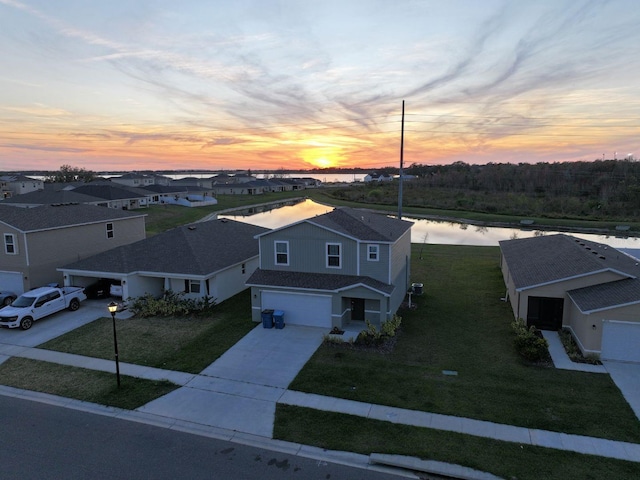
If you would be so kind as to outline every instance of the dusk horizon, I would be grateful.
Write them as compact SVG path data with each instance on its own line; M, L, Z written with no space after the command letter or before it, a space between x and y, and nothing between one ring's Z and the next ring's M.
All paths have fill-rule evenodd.
M0 169L4 171L56 170L63 164L95 171L192 170L306 170L325 167L374 169L399 165L402 105L405 101L404 164L446 164L460 161L471 164L560 162L634 158L640 154L640 86L637 81L640 70L640 12L630 0L513 2L495 0L438 2L327 1L314 4L293 1L187 2L128 2L90 3L0 0L0 31L5 67L0 77Z

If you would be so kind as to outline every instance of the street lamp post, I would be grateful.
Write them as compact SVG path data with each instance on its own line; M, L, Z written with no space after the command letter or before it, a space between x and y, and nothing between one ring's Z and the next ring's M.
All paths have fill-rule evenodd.
M115 315L117 311L118 307L117 303L113 302L108 304L108 309L112 317L113 329L114 344L115 356L116 369L117 383L118 389L121 386L119 366L118 349L115 319Z

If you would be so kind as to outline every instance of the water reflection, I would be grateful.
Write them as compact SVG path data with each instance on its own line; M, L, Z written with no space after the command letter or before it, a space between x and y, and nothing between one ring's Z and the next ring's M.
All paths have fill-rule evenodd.
M448 221L441 221L418 219L407 216L403 217L414 222L412 230L412 243L421 243L490 246L496 246L501 240L548 235L560 233L556 231L542 231L531 228L513 228L478 226ZM333 207L319 204L307 199L294 205L289 205L254 214L220 216L269 228L277 228L331 211ZM636 237L626 238L606 235L570 233L577 237L597 242L605 243L616 248L640 248L640 240Z

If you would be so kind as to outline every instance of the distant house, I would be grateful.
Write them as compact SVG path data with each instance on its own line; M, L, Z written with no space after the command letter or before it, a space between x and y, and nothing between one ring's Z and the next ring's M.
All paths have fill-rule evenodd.
M172 229L144 240L117 248L64 266L60 269L64 274L66 284L85 286L99 279L108 279L121 285L124 299L150 294L157 297L167 290L183 294L188 298L213 297L218 303L246 289L245 282L258 266L259 260L258 240L254 237L269 230L233 220L221 219L196 223Z
M2 175L0 178L0 190L3 198L8 198L13 196L20 195L44 189L44 182L41 180L35 179L22 175Z
M84 204L100 206L104 206L104 199L73 191L74 190L57 190L50 188L45 189L10 197L5 199L0 202L2 204L20 207L32 207L46 205Z
M512 308L515 318L521 318L528 324L544 330L570 329L583 354L598 354L604 359L640 362L640 268L638 260L610 246L562 234L522 239L500 241L502 274L507 288L507 298Z
M155 184L155 178L150 175L138 173L128 173L123 175L115 177L111 177L110 180L115 183L124 185L130 187L144 187Z
M110 208L128 210L143 208L148 206L148 199L146 195L139 193L135 193L123 186L119 185L114 185L110 182L100 183L92 182L77 187L73 189L74 192L83 194L102 199L99 206L106 206Z
M364 181L367 182L389 182L393 180L393 176L389 175L390 174L384 173L373 172L368 174L364 177Z
M145 238L145 223L143 215L84 204L55 206L45 205L28 208L5 205L3 201L0 205L0 229L3 245L0 254L0 290L7 289L19 293L45 284L54 282L62 284L63 278L56 268L68 263L129 243Z
M260 321L262 309L284 310L286 323L330 328L343 327L349 324L365 328L365 319L377 326L394 315L404 299L409 288L409 269L411 249L411 222L352 208L337 208L331 212L288 225L259 235L260 249L260 268L246 281L251 290L253 321Z

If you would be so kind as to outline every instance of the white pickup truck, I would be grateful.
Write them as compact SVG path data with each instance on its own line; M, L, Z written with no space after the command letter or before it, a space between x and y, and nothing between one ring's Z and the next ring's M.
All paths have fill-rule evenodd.
M53 287L49 286L34 289L23 294L13 301L11 305L0 309L0 327L15 328L19 327L25 330L30 329L34 321L65 309L73 311L77 310L80 306L80 302L87 299L82 287Z

